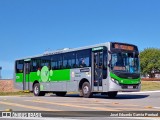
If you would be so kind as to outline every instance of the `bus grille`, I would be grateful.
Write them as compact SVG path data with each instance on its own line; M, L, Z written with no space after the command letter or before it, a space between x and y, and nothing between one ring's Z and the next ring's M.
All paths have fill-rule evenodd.
M122 89L137 89L139 87L136 85L121 85ZM129 88L132 86L133 86L133 88Z

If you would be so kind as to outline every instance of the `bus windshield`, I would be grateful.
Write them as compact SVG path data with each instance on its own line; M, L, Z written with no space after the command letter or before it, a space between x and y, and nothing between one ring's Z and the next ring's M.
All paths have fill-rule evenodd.
M140 66L139 68L139 61L138 54L132 53L126 53L122 52L124 53L115 53L111 54L112 58L111 63L111 70L116 71L122 72L133 73L137 73L141 72L139 70Z

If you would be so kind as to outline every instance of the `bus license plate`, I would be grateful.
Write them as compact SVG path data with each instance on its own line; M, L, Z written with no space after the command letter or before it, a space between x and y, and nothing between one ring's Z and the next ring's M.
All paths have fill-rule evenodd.
M128 86L128 89L133 89L133 86Z

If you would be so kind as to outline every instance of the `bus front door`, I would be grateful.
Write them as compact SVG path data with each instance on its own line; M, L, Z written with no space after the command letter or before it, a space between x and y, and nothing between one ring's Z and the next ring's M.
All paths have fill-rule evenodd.
M93 91L98 92L98 91L102 91L102 86L103 72L103 52L101 51L95 51L94 53L93 51L92 58L93 58L92 61L93 59L92 64L93 62L92 66L92 70L93 76L92 75L93 80L92 84L93 82Z
M23 90L29 90L29 81L30 67L30 62L24 62L24 69L23 82Z

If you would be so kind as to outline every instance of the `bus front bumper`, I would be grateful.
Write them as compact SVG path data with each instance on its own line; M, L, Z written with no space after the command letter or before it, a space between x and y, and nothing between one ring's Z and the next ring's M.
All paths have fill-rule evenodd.
M124 92L137 92L141 90L141 84L118 84L112 81L111 82L110 80L109 91L113 91Z

